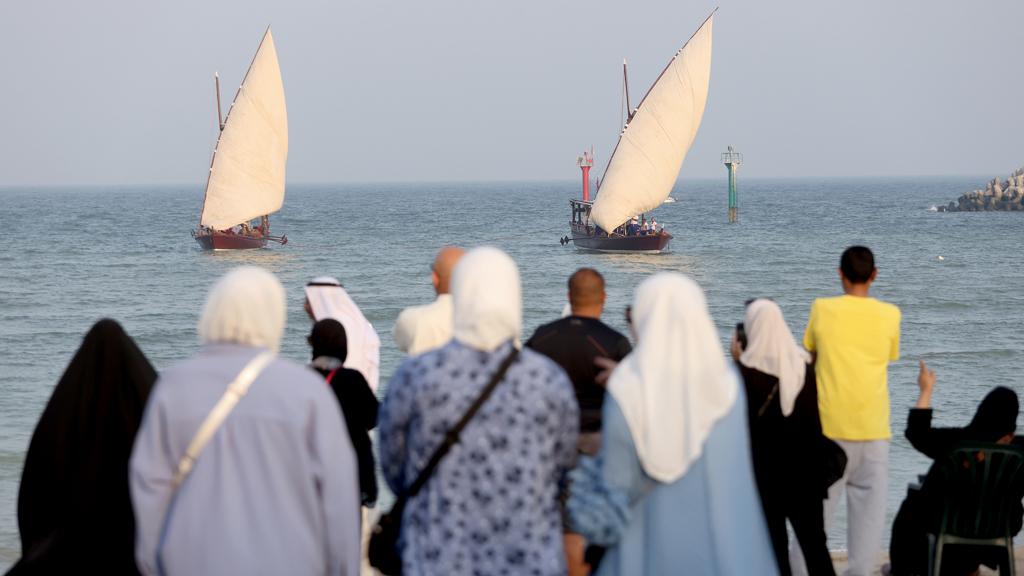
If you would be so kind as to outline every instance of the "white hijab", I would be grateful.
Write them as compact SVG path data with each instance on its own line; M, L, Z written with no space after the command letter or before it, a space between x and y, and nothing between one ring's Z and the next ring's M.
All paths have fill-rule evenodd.
M520 276L515 262L501 250L491 247L481 247L469 251L460 259L453 272L450 289L453 300L453 338L470 347L485 351L491 351L510 339L517 345L522 323L522 306Z
M793 411L796 399L804 385L807 365L811 356L797 344L783 317L781 310L772 300L758 299L747 306L744 321L744 326L747 336L747 345L740 357L739 361L745 366L779 378L779 395L783 416L789 416Z
M305 288L305 293L315 320L330 318L339 321L345 329L348 347L348 353L344 366L361 372L372 390L376 391L379 379L379 359L380 339L375 330L335 277L316 277Z
M701 456L704 444L716 422L730 411L737 398L738 381L735 372L727 365L718 335L709 314L703 293L695 282L678 273L659 273L645 280L637 289L632 309L632 320L638 344L611 374L608 390L622 410L635 445L640 463L647 475L661 483L671 483L683 476L693 462Z
M274 352L278 351L286 320L285 291L278 279L269 271L255 266L242 266L233 269L220 278L210 290L198 324L198 332L201 343L231 343L266 348Z

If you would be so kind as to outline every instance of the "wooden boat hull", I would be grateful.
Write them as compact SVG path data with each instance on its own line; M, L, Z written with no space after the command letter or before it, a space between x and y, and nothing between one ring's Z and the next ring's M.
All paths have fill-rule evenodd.
M578 250L614 253L659 253L667 249L673 236L665 231L652 235L624 236L620 235L604 236L596 236L588 231L583 230L579 227L573 226L571 239Z
M264 237L259 238L248 236L232 234L226 234L219 232L215 232L211 234L196 234L195 238L198 244L205 250L239 250L264 248L269 240Z

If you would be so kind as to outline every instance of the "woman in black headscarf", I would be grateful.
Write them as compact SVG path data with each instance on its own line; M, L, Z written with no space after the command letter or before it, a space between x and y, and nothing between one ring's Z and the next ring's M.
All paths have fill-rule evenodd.
M341 323L333 319L322 319L314 325L308 341L312 348L312 367L323 376L331 387L340 405L359 464L359 474L362 503L371 507L377 499L377 488L374 459L369 431L376 427L377 421L378 401L363 375L357 370L342 367L347 356L347 339L345 330Z
M918 379L920 394L916 406L910 410L905 435L915 449L934 460L919 490L912 490L902 504L893 524L890 546L891 574L895 576L928 574L928 545L927 534L937 531L938 514L942 511L944 493L938 462L960 442L969 441L1009 444L1014 438L1019 408L1017 393L1005 387L997 387L990 391L982 401L970 423L965 428L933 428L931 424L932 414L930 403L936 375L921 361ZM990 564L990 560L985 556L974 553L968 548L955 558L956 568L964 573L974 572L980 563ZM1020 531L1024 518L1024 507L1019 499L1015 501L1015 510L1010 514L1013 535Z
M128 462L147 399L158 374L117 322L105 318L92 327L54 390L32 436L23 471L18 498L18 522L22 545L22 559L9 571L9 575L83 573L110 574L138 574L134 559L135 527L128 486Z

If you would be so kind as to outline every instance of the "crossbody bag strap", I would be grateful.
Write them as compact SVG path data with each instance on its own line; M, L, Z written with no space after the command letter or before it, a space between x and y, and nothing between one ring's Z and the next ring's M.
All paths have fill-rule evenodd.
M333 379L339 370L341 368L336 368L332 370L325 376L325 380L328 385L330 385L331 384Z
M780 384L777 382L772 389L770 393L766 399L760 407L757 412L757 419L761 418L767 410L774 399L779 390Z
M172 483L175 492L190 474L197 459L210 440L240 400L248 391L251 385L264 368L273 360L274 356L271 352L262 352L248 362L238 375L227 387L223 395L204 420L190 442L178 465Z
M247 392L256 378L273 359L275 354L269 352L262 352L248 362L226 389L222 396L204 420L187 447L185 453L180 460L172 480L172 485L167 507L161 525L155 557L157 574L165 576L162 551L164 542L179 488L191 472L199 455L233 409Z
M437 448L428 462L411 485L399 496L395 505L395 509L401 509L409 498L414 497L426 483L440 462L454 444L458 443L461 432L486 401L503 378L505 374L518 355L520 351L513 346L512 351L503 361L490 380L473 403L466 411L458 422L445 434L445 438L441 445Z

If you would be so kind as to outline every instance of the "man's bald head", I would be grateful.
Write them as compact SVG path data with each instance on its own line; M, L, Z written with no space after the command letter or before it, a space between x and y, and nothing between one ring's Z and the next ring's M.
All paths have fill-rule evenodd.
M593 268L581 268L571 275L568 282L570 304L574 315L599 318L603 310L606 296L603 276Z
M465 252L463 248L455 246L446 246L438 252L432 265L432 280L437 294L445 294L449 293L451 274L456 264Z

